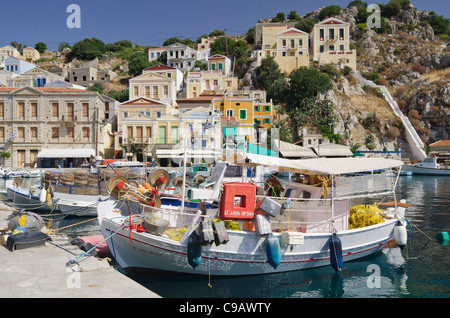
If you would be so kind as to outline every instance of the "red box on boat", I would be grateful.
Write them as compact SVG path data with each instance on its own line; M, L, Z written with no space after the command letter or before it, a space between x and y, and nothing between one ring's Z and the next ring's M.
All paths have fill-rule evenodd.
M219 217L220 219L235 220L249 220L254 218L256 194L256 185L249 183L228 182L223 184L224 187L220 202L220 210Z

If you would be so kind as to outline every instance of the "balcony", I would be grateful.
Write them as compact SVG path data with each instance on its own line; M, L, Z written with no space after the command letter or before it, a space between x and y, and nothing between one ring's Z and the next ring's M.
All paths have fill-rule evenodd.
M152 138L150 137L126 137L128 138L124 138L122 144L125 145L134 145L139 146L152 144Z

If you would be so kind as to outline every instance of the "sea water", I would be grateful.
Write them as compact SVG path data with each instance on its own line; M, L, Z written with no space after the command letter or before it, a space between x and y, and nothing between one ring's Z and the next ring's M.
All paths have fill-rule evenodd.
M143 276L129 276L134 280L165 298L446 298L450 297L450 246L437 241L436 234L440 232L450 232L450 177L418 176L401 176L398 184L397 199L405 199L410 206L407 210L406 217L410 224L408 228L408 243L402 251L399 247L385 248L380 252L361 259L345 263L342 271L337 275L330 266L286 273L243 277L222 278L159 273ZM100 233L98 223L91 217L69 217L56 214L52 216L55 227L61 227L86 221L79 225L67 228L61 232L73 237ZM5 185L0 180L0 188Z

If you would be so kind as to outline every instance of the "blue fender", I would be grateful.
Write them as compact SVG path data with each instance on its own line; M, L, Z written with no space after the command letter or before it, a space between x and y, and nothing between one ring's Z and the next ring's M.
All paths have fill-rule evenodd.
M198 235L194 232L189 236L187 246L187 252L188 262L193 268L193 269L200 264L202 255L201 243Z
M266 252L269 264L275 269L278 267L281 262L281 250L280 243L278 238L271 234L267 237L266 244Z
M328 242L330 253L330 261L332 268L336 271L334 272L339 273L343 266L342 245L341 241L336 233L333 233Z

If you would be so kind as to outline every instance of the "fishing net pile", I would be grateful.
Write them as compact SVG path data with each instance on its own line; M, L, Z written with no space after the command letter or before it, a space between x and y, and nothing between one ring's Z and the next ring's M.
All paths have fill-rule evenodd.
M355 229L377 224L384 222L384 218L380 215L383 213L375 204L371 205L357 205L350 208L349 229Z

